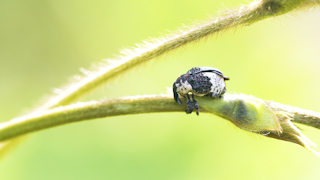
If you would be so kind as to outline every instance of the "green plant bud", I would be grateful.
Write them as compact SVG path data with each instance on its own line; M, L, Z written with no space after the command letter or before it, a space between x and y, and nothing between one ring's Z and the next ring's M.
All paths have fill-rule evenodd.
M242 94L226 94L223 99L213 99L208 97L196 98L200 106L209 112L210 112L227 119L240 128L249 131L254 132L258 132L269 133L267 132L281 133L282 129L279 120L268 105L260 99L250 96Z
M197 101L202 108L209 112L224 118L230 121L238 127L242 129L256 133L262 134L268 137L286 141L298 144L302 146L311 152L319 156L320 154L314 150L315 144L306 137L292 122L294 119L294 114L277 108L277 103L270 102L266 102L260 99L256 98L252 96L241 94L225 94L225 97L221 99L213 99L209 97L197 97Z

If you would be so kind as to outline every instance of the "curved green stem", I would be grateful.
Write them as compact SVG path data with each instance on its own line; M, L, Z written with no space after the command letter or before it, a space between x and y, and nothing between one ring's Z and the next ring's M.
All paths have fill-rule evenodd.
M320 113L311 111L312 110L306 110L301 108L295 107L290 106L275 102L267 102L270 107L275 111L283 111L289 113L293 115L293 121L298 123L313 127L320 129Z
M200 107L200 113L211 113L226 119L230 121L238 127L251 132L262 134L266 136L299 144L311 151L315 153L312 149L312 142L305 136L301 133L299 129L292 124L291 120L311 126L319 128L320 117L318 113L272 102L264 101L252 96L233 94L226 94L223 99L213 99L209 97L196 97ZM14 119L10 121L0 124L0 141L5 141L17 137L21 135L40 130L69 123L92 119L122 115L145 113L166 112L184 112L185 106L177 104L173 99L171 95L145 95L143 96L136 96L111 100L85 102L59 107L52 109L43 111L39 111L29 115ZM182 99L183 104L186 104L185 99Z
M247 5L242 6L237 9L227 11L219 17L213 18L208 21L192 26L183 30L178 31L172 35L162 38L154 40L154 42L146 42L133 50L124 50L124 56L113 63L105 67L101 67L98 72L92 73L79 82L72 85L60 94L54 97L41 107L38 110L48 109L62 105L67 105L74 101L78 98L97 87L101 84L108 81L111 78L120 74L125 71L151 59L171 51L191 42L193 42L212 34L218 33L224 30L241 25L247 25L269 17L280 15L295 9L304 3L307 0L260 0Z
M78 103L66 106L63 106L48 110L36 112L22 117L16 118L10 121L0 124L0 141L2 141L28 133L56 126L85 120L121 115L144 113L161 112L165 112L184 111L184 107L179 105L173 101L171 96L159 95L153 95L151 96L140 96L123 98L111 100L99 101L94 101L83 103Z

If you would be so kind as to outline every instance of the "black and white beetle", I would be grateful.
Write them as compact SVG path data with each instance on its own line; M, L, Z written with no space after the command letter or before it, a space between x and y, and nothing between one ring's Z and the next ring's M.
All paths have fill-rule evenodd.
M179 95L183 96L183 97L187 98L187 105L188 109L184 110L189 114L193 112L193 106L195 107L197 115L199 115L199 109L198 111L199 106L195 99L194 100L194 95L199 96L209 96L213 98L222 98L222 96L226 91L225 80L229 80L229 78L223 75L221 71L215 68L211 67L194 67L185 74L181 75L173 84L173 92L175 101L179 104L181 104L181 100L179 99ZM190 99L189 92L193 93L192 94L192 102Z

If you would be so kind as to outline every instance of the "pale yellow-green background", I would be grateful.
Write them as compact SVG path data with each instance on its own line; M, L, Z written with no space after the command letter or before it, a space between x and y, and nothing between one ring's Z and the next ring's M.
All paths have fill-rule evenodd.
M134 115L101 119L71 124L34 133L16 149L9 154L0 164L0 180L67 180L71 179L84 180L92 179L133 180L184 180L239 179L250 180L265 179L298 180L302 179L315 180L320 179L320 159L297 145L256 135L240 130L225 120L205 113L187 115L183 112L155 114ZM93 64L98 65L102 59L115 57L121 49L132 46L146 39L163 35L169 30L174 30L182 24L190 24L190 20L204 20L207 16L227 7L236 7L246 1L238 0L135 0L105 1L101 0L87 1L57 0L0 0L0 123L29 112L44 100L46 95L50 96L53 89L67 84L74 75L79 75L79 67L89 68ZM228 92L251 94L263 99L275 101L320 112L320 32L320 10L313 10L257 23L187 47L161 58L157 62L147 63L106 84L81 100L104 99L133 95L165 93L179 75L196 66L212 66L218 68L231 78L227 83ZM320 131L303 125L304 133L312 140L320 145Z

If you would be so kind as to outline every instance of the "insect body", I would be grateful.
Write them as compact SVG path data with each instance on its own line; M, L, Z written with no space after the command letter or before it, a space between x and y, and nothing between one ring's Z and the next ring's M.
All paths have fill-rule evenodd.
M193 95L200 96L209 96L213 98L222 98L222 96L226 91L225 80L229 80L229 78L224 76L221 71L215 68L211 67L194 67L185 74L182 75L174 82L173 87L174 98L177 103L181 105L181 100L179 99L179 95L183 96L183 97L187 98L187 105L188 109L185 109L186 113L192 113L193 109L193 105L195 107L197 115L200 115L198 110L199 106L195 100ZM189 93L192 92L192 102L190 99Z

